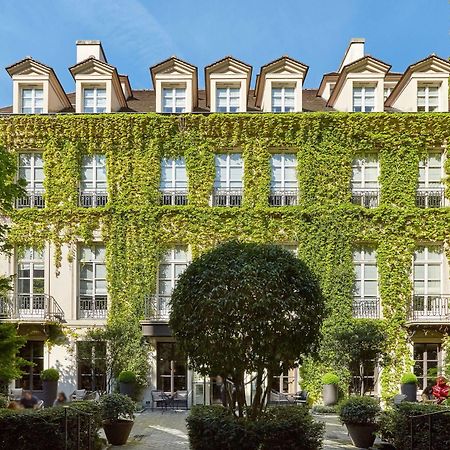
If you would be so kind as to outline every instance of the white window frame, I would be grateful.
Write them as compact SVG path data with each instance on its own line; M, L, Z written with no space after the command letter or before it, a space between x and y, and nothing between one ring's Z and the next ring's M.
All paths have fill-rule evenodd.
M418 186L419 190L427 190L440 189L444 188L443 181L445 175L445 167L444 169L445 161L445 157L444 152L436 151L429 151L425 159L419 161L419 173ZM436 167L440 168L441 172L441 177L439 186L432 185L430 186L429 174L430 162L432 155L434 156L439 155L440 165L430 167ZM425 180L420 179L420 169L424 169Z
M20 110L22 114L42 114L44 110L44 90L42 85L38 86L20 86ZM25 112L24 101L24 91L31 91L31 108L30 106L31 111ZM42 106L38 107L36 105L36 100L42 100ZM40 96L36 96L38 90L41 94Z
M366 246L358 246L353 252L353 263L355 278L355 287L359 280L360 285L360 293L358 296L355 290L354 298L362 300L379 298L379 276L377 262L377 252L374 247ZM365 288L365 284L367 281L371 282L376 281L376 295L366 295ZM376 271L376 278L366 278L366 266L374 266ZM360 270L360 278L357 277L357 266ZM375 256L370 259L366 256L371 253ZM361 258L358 258L359 254Z
M45 254L44 250L40 251L34 248L27 248L23 256L18 255L17 260L17 294L29 294L31 297L34 294L39 294L43 295L45 290ZM42 280L43 284L42 292L34 292L34 279ZM23 292L20 288L20 280L29 280L29 292ZM28 264L30 275L29 273L29 277L20 276L20 267ZM34 272L36 265L39 271L39 267L43 272L43 277L35 277ZM29 253L31 257L27 257L27 253Z
M233 112L240 112L241 92L241 85L231 85L227 86L223 85L217 85L216 88L216 112L224 112L228 113ZM236 98L236 96L231 93L238 90L238 103L235 111L231 111L231 98ZM225 91L226 95L225 97L226 101L226 107L219 106L219 94L221 91ZM220 109L224 107L224 110Z
M186 113L187 97L187 91L185 86L163 86L161 96L161 111L164 113ZM181 111L177 111L177 99L184 99L183 105L184 106L180 107ZM171 93L166 99L170 100L171 105L165 107L166 93ZM182 96L178 91L182 91Z
M84 86L83 89L83 105L82 103L83 108L83 112L89 114L94 113L107 113L107 91L106 86ZM86 91L90 91L93 90L93 107L86 107ZM98 91L104 91L105 106L98 106L98 100L103 98L103 92L100 96ZM87 108L92 109L92 111L86 111Z
M353 85L352 94L352 111L355 112L371 112L375 111L376 95L376 86L370 85ZM355 90L357 89L361 89L361 111L355 111ZM368 98L373 98L373 106L370 107L373 108L369 111L366 111L366 107L367 99L370 99ZM366 89L370 89L373 90L373 95L367 95Z
M436 84L432 84L418 83L417 88L417 94L416 98L417 106L417 112L430 112L430 106L431 107L435 108L431 110L431 112L438 112L440 103L440 86ZM430 98L436 98L436 106L430 105ZM430 96L430 88L437 91L435 96ZM424 97L424 105L422 106L419 105L419 98ZM425 89L424 95L419 95L420 89Z
M380 170L379 157L378 153L375 152L371 153L360 154L355 156L352 162L352 174L351 185L352 191L362 191L366 190L371 191L380 189L379 182ZM372 167L376 168L377 175L376 186L366 186L367 183L372 183L372 181L367 181L366 173L367 169ZM362 169L361 170L361 181L356 181L354 178L354 169L358 168ZM355 187L354 184L358 182L362 185L359 187ZM367 161L371 159L375 159L375 164Z
M244 163L242 153L227 152L229 153L219 153L215 155L215 167L216 173L214 181L214 190L217 191L225 190L234 191L238 192L243 190L244 170ZM231 172L233 168L241 168L242 174L239 187L231 187ZM226 168L226 175L225 180L218 179L217 174L217 169ZM239 155L240 159L240 165L233 162L231 158L232 155ZM218 164L220 163L219 156L226 156L226 160L225 165ZM225 187L220 185L225 181Z
M29 168L31 176L29 180L25 178L27 185L25 188L26 191L31 192L40 192L40 193L44 191L44 182L45 178L44 167L43 153L37 152L20 152L18 156L18 176L20 179L20 169L25 168ZM21 156L26 156L24 155L29 155L30 159L30 166L26 166L21 163ZM42 181L36 178L36 169L42 169L43 176L42 177ZM36 165L36 160L38 156L42 162L42 166ZM42 183L42 187L37 187L35 186Z
M289 191L298 191L298 185L297 168L298 166L297 153L283 152L281 153L272 154L270 159L271 175L271 182L270 187L272 192ZM290 187L286 186L286 171L287 167L288 169L295 168L296 187ZM281 179L279 187L276 184L276 180L274 179L274 175L273 171L274 167L281 168ZM294 156L295 161L294 165L286 165L286 155ZM275 157L280 157L281 161L281 166L275 166L274 163Z
M272 85L271 96L271 112L295 112L296 96L295 87L287 85L280 86L276 85ZM280 111L275 111L274 100L275 99L274 92L276 90L280 90L280 102L281 104ZM286 98L291 96L291 95L288 96L286 92L287 88L290 91L292 91L292 106L288 107L286 105Z
M413 261L413 291L415 296L428 298L428 296L435 297L433 296L439 297L444 294L445 266L445 253L442 245L436 244L427 244L423 245L419 245L414 254ZM439 275L440 273L440 286L439 293L429 293L429 283L430 279L429 274L429 266L440 266ZM417 264L423 266L423 274L424 272L423 280L416 279L415 268ZM440 257L439 261L430 259L428 254L434 250L439 250ZM416 292L416 281L423 281L423 293ZM417 259L417 256L420 249L424 249L424 259Z
M81 168L82 175L85 169L92 168L92 178L87 181L83 181L83 175L82 177L80 185L82 191L87 192L107 192L107 174L105 181L99 181L97 178L97 169L105 166L105 174L106 172L106 156L102 154L95 154L93 155L84 155L82 159ZM86 184L87 182L93 185L91 187L87 187ZM100 189L98 185L100 182L102 186ZM90 164L87 163L89 159Z
M163 192L167 192L171 191L180 192L187 192L188 190L189 182L186 164L186 161L184 157L179 157L175 158L161 158L161 168L160 191ZM177 186L177 182L181 182L181 180L177 181L176 176L176 168L184 168L186 176L186 186L181 187ZM170 179L171 187L163 186L162 173L164 167L169 167L171 171L171 181ZM178 160L182 162L182 164L177 164Z
M383 90L383 98L385 102L389 96L394 88L394 86L385 86Z

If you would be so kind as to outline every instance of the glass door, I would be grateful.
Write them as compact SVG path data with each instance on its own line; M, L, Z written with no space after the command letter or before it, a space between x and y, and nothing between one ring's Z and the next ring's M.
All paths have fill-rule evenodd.
M173 394L174 392L181 391L187 391L187 368L186 359L179 350L175 342L157 342L157 389Z

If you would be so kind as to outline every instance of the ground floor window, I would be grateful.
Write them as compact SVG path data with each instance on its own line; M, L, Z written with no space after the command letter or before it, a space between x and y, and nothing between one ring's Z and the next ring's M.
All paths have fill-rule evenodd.
M414 372L418 379L418 385L420 389L426 388L428 384L433 384L441 366L442 357L441 350L441 343L414 343Z
M157 389L167 392L183 391L187 390L187 368L186 359L179 349L175 342L157 342Z
M23 367L23 374L21 378L16 380L16 388L22 388L28 390L42 390L42 382L40 376L40 374L44 367L44 341L27 341L26 345L20 349L19 354L20 357L32 363L32 365Z
M350 391L352 394L363 395L375 395L376 384L379 370L375 360L369 360L360 365L355 365L350 367L351 377Z
M299 387L297 384L296 370L289 370L285 369L281 375L273 377L272 382L271 389L277 392L288 394L294 394L299 391Z
M103 342L79 341L77 344L78 381L78 389L85 389L89 391L106 391L106 344Z

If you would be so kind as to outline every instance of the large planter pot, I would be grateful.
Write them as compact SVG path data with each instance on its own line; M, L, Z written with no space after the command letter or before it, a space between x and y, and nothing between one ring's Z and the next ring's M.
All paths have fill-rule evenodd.
M401 393L406 396L406 401L412 402L416 402L417 400L417 387L415 383L410 383L406 384L401 384Z
M42 382L43 386L43 390L42 399L44 402L44 406L46 407L52 407L57 395L58 381L52 380L45 380L43 381Z
M122 395L126 395L131 398L134 398L135 396L135 383L127 383L119 382L119 388L120 392Z
M324 385L323 386L323 397L324 405L327 406L332 406L338 403L338 386L334 384L326 384Z
M377 424L356 424L346 423L346 426L354 446L362 448L368 448L372 446L376 438L375 433L378 428Z
M125 445L129 436L134 423L135 422L131 420L121 419L116 421L105 420L102 422L104 431L108 441L112 445Z

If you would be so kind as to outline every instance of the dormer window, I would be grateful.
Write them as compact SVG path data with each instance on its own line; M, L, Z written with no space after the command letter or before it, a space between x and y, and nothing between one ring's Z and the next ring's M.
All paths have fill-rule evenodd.
M162 112L167 113L182 113L186 112L186 88L182 87L163 87L162 104Z
M278 87L274 86L272 89L272 112L293 112L295 107L295 92L294 87Z
M375 87L371 86L353 86L353 112L370 112L374 111L375 105Z
M25 87L21 89L21 113L26 114L38 114L43 113L43 105L44 101L43 94L43 87Z
M106 112L106 88L94 87L84 88L83 93L83 103L84 113L102 113Z
M438 111L439 107L439 87L435 85L418 85L417 96L417 111L422 112L429 112Z
M216 92L216 108L217 112L239 112L240 96L240 87L217 87Z

